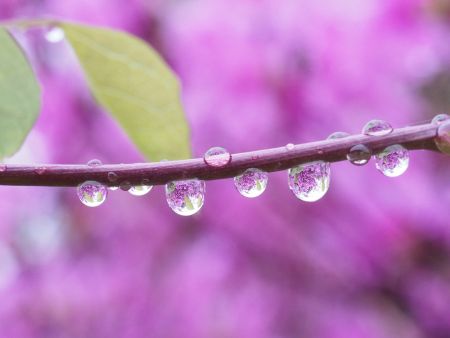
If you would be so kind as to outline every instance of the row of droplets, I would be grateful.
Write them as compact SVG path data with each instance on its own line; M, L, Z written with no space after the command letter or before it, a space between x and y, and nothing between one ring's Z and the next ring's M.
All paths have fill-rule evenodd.
M288 170L288 186L298 199L309 202L317 201L325 195L330 185L330 163L322 161L316 161L296 166ZM177 214L187 216L197 213L203 206L205 195L205 181L196 179L169 182L165 187L166 197L169 207ZM374 155L376 168L387 177L396 177L401 175L407 170L409 163L409 151L400 144L395 144ZM250 198L258 197L265 191L268 181L268 173L256 168L250 168L234 178L234 184L241 195ZM81 202L90 207L95 207L100 205L106 200L108 189L105 185L95 181L87 181L78 186L77 192ZM213 147L204 154L204 162L210 167L225 167L232 161L232 156L226 149L219 147ZM440 125L436 141L437 148L450 147L450 117L445 114L439 114L431 122ZM352 147L347 154L347 159L353 164L359 166L367 164L372 156L371 150L363 144L359 144ZM372 120L363 127L363 134L370 136L384 136L389 134L394 130L390 124L381 120ZM142 196L148 193L153 187L144 179L141 186L132 186L127 182L121 183L120 188L136 196ZM350 136L347 132L334 132L327 139L340 139ZM118 179L117 174L110 172L107 177L110 182L115 183ZM100 166L101 162L97 160L92 160L87 165L92 167ZM287 152L296 149L294 145L290 143L285 146ZM108 188L112 190L117 190L119 186ZM443 140L447 135L447 141Z

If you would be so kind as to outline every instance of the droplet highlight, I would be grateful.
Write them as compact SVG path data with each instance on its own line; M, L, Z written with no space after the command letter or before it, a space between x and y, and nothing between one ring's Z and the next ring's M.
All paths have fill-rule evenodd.
M240 175L239 175L234 178L234 182L235 186L241 195L250 198L254 198L260 196L265 190L267 186L268 180L268 174L260 169L254 168L250 168Z
M340 139L345 138L350 136L350 134L345 132L337 131L328 136L327 140L329 140Z
M166 197L169 206L176 214L184 216L189 216L198 212L203 206L205 194L205 182L197 179L192 179L190 180L172 181L165 185Z
M288 183L290 188L296 197L302 201L311 202L317 201L323 197L329 189L330 179L330 166L329 162L318 161L309 163L301 164L288 170Z
M392 133L393 129L391 125L387 122L382 120L371 120L364 126L363 131L362 129L363 134L370 136L384 136L389 134Z
M62 41L65 37L65 35L64 30L59 27L51 27L45 34L45 38L48 42L53 43L58 43Z
M437 134L434 140L437 147L442 153L449 154L450 156L450 121L445 121L438 127Z
M431 123L434 124L439 125L450 119L450 116L447 114L438 114L432 119Z
M119 188L119 186L111 186L107 188L112 191L117 191Z
M90 160L87 164L87 166L92 167L97 167L102 165L102 162L100 160L96 159L94 159Z
M289 151L294 149L295 145L292 143L288 143L285 147L288 151L289 149Z
M3 163L0 163L0 172L5 172L7 169L7 165Z
M214 167L222 167L227 165L231 160L231 154L225 149L221 147L213 147L208 150L204 155L204 162L208 165Z
M375 155L376 164L376 168L387 177L396 177L402 175L407 169L409 165L409 153L407 149L397 143L396 145L389 146L379 153Z
M348 161L355 165L360 166L364 165L368 163L371 157L372 153L370 149L366 146L362 144L358 144L358 145L353 146L349 151L346 157Z
M106 199L108 191L106 187L102 184L98 182L94 181L87 181L77 186L77 194L81 202L85 205L89 207L96 207L102 204Z

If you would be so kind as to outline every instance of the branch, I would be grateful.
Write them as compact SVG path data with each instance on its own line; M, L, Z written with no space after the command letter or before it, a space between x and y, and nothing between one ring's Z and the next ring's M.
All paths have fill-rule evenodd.
M389 145L400 144L411 150L423 149L437 151L434 141L438 126L434 124L425 124L397 129L388 135L378 137L359 134L340 139L318 141L296 145L291 151L283 147L233 154L231 162L224 167L217 168L206 165L201 158L187 160L150 163L103 165L95 167L90 167L86 165L7 165L6 169L0 172L0 185L35 186L76 186L85 181L92 180L100 182L108 186L117 186L122 182L126 182L132 185L141 185L143 179L146 179L145 185L161 185L174 180L194 178L205 180L210 180L230 178L242 173L246 169L254 167L269 172L285 170L302 163L320 160L334 162L346 160L346 155L351 147L358 144L364 144L375 153L379 152ZM114 180L108 179L113 176Z

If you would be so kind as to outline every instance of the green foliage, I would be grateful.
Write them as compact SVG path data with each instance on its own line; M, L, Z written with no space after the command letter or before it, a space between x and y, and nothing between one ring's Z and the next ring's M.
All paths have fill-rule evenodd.
M13 155L19 149L32 127L37 117L40 110L40 88L31 68L23 52L11 36L4 28L0 27L0 158Z
M179 85L177 78L156 52L141 40L123 32L107 29L62 22L58 24L65 32L66 37L72 46L84 70L90 87L97 101L110 112L145 156L152 160L186 158L190 157L189 138L189 131L180 102Z

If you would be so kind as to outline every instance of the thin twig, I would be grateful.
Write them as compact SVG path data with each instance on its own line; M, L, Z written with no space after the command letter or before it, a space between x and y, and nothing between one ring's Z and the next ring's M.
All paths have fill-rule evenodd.
M116 186L125 182L132 185L140 185L145 178L145 185L161 185L174 180L194 178L205 180L213 180L233 177L241 173L246 169L254 167L269 172L285 170L299 164L320 160L331 162L346 160L346 155L351 147L358 144L364 144L375 153L381 151L389 145L400 144L411 150L437 150L433 140L436 135L437 127L433 123L396 129L391 134L377 137L358 134L344 138L307 143L295 145L291 150L283 147L233 154L231 162L227 165L219 168L208 166L201 158L188 160L151 163L104 165L93 167L85 165L60 165L56 164L44 165L7 165L6 169L0 173L0 185L37 186L76 186L85 181L92 180L97 181L109 186Z

